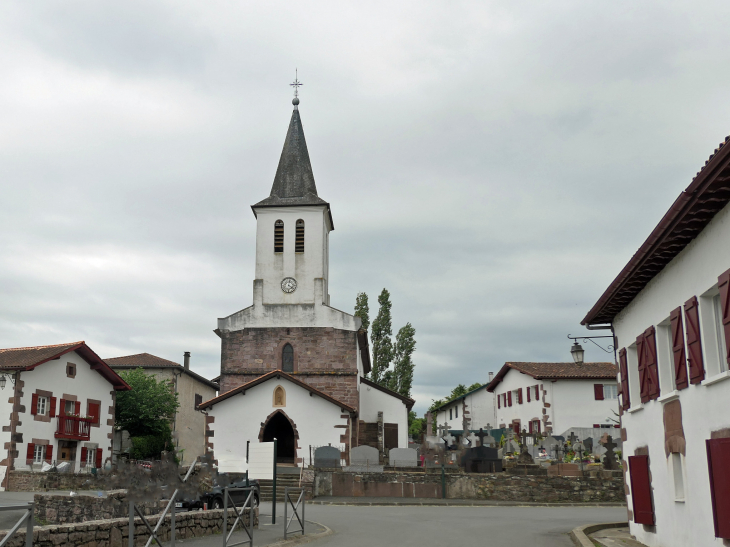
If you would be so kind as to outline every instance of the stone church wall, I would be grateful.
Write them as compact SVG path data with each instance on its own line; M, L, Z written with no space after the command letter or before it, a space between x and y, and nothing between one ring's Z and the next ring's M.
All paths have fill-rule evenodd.
M357 381L357 347L356 332L324 327L274 327L268 328L249 328L238 331L221 332L222 346L221 373L221 394L273 370L281 369L282 349L287 342L294 348L294 377L354 408L358 408Z

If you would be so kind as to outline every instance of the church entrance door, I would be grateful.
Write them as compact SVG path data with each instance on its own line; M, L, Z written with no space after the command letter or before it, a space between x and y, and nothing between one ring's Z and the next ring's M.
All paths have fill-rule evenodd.
M286 463L295 464L295 455L296 441L293 427L290 422L284 414L280 412L276 412L268 421L264 427L263 436L263 442L273 442L275 437L277 440L277 463Z

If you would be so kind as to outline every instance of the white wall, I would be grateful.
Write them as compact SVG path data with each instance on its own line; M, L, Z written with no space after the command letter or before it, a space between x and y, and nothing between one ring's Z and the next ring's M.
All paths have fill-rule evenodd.
M541 419L541 431L545 432L543 417L542 387L543 381L513 369L510 369L495 389L496 427L509 427L513 420L520 420L521 428L529 431L529 422L534 419ZM501 395L521 388L523 392L523 404L519 404L515 393L512 393L512 406L504 406ZM536 400L534 396L534 385L540 385L540 400ZM527 402L527 388L532 390L530 394L530 403ZM551 409L547 408L547 415L552 417ZM501 398L499 408L497 404L497 398ZM551 400L545 400L550 404Z
M328 266L327 259L328 234L329 230L327 209L325 206L257 208L256 267L256 279L263 279L263 303L270 304L315 303L314 278L324 279L324 295L327 295ZM295 253L295 228L297 219L303 219L305 226L305 244L304 253ZM284 221L284 253L274 253L274 225L277 220ZM292 293L288 294L281 291L281 280L286 277L292 277L297 280L298 288ZM328 304L328 298L323 301Z
M714 533L705 443L712 431L730 427L730 414L727 410L730 397L730 383L727 372L720 372L720 365L714 346L714 332L710 322L708 301L700 297L702 342L707 378L699 385L694 385L675 393L671 373L667 368L673 366L665 352L659 350L660 399L640 404L636 354L629 350L631 410L622 416L622 425L626 429L627 439L624 443L624 460L639 447L648 446L656 519L656 533L647 532L642 525L631 524L631 533L648 546L683 547L689 545L723 545L722 540L714 539ZM730 268L730 209L727 205L708 225L701 234L658 274L613 321L619 346L631 349L637 336L652 325L657 326L668 317L671 311L693 296L700 296L717 286L717 277ZM686 448L685 502L674 501L672 475L664 450L663 405L678 398L681 404ZM628 496L629 509L633 505Z
M376 423L378 419L378 412L382 410L384 423L398 423L398 448L408 448L408 410L404 402L399 399L370 386L364 384L360 384L359 392L360 394L360 406L359 419L369 423Z
M21 404L25 406L25 412L19 415L22 425L16 430L23 434L23 443L17 443L18 457L14 464L16 469L27 469L26 461L27 445L33 438L48 439L53 446L53 459L58 460L58 440L54 437L57 427L60 402L64 394L75 395L80 403L81 414L86 416L88 399L100 400L100 427L91 427L89 441L78 441L76 452L76 470L80 469L81 448L87 443L96 443L103 452L102 463L111 458L110 446L112 441L108 436L112 431L112 427L106 424L110 417L109 408L113 406L111 393L114 387L98 372L92 369L89 364L75 352L69 352L57 360L48 361L32 370L21 373L21 379L24 383L22 400ZM50 422L36 421L31 413L32 394L38 389L50 391L56 399L56 417L51 418ZM66 376L66 363L73 363L77 366L75 379Z
M257 443L262 421L279 408L273 406L273 394L277 386L281 385L286 390L286 406L281 409L296 425L299 436L296 458L303 458L309 464L309 446L324 446L330 444L341 447L340 435L347 431L343 428L335 428L335 425L347 425L348 419L340 416L347 413L338 406L320 397L310 395L309 391L283 378L273 378L246 391L245 395L237 394L218 403L208 410L208 414L216 419L209 427L215 432L212 438L214 455L217 459L224 454L241 455L246 456L246 442Z
M572 380L544 381L545 388L551 395L549 399L552 407L547 410L551 413L554 433L559 434L573 427L590 428L595 424L614 424L608 418L618 420L618 399L595 400L594 384L616 385L616 381L610 380L597 379L595 380ZM616 436L616 432L608 430L609 434Z
M486 390L486 385L470 394L447 405L438 411L434 425L434 434L438 434L438 425L448 424L451 429L458 430L463 430L463 406L462 402L465 401L469 412L469 417L471 420L469 427L472 430L477 430L481 428L487 429L488 424L495 428L497 427L494 409L494 395ZM458 417L456 417L454 411L458 406ZM453 418L449 418L451 409Z

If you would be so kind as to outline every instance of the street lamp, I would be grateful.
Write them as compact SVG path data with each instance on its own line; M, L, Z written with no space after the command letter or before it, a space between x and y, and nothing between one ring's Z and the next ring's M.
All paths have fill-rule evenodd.
M570 352L573 359L575 363L579 365L584 362L584 350L580 344L576 340L571 348Z
M6 384L7 379L6 378L6 373L0 373L0 390L4 390L4 388ZM12 386L13 385L15 384L15 380L14 380L12 375L11 374L7 374L7 378L9 378L11 382Z

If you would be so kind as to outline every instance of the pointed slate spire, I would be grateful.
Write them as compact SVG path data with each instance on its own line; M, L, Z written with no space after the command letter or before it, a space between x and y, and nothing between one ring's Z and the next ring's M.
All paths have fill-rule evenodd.
M305 138L297 105L299 101L295 99L296 103L292 115L270 196L253 206L320 205L327 205L325 201L318 197Z

